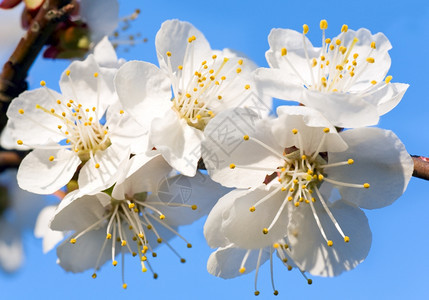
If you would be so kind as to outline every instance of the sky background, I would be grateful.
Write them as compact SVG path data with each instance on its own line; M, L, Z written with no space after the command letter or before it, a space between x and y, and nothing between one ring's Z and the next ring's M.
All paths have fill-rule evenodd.
M305 1L305 7L302 1L162 1L141 1L121 0L121 16L129 15L136 7L141 9L140 17L133 25L132 32L140 32L148 41L132 48L129 52L120 51L118 56L128 59L144 60L157 64L154 43L155 34L164 20L174 18L189 21L202 31L214 49L231 48L245 53L260 66L267 66L264 53L268 49L267 36L272 28L289 28L301 31L305 22L310 28L308 35L314 45L320 45L321 36L318 22L322 19L327 19L329 26L327 32L327 37L335 37L344 23L351 29L367 28L374 33L383 32L389 39L394 48L390 52L392 64L389 74L393 76L393 81L411 84L401 103L392 111L382 117L379 127L392 130L399 136L411 154L429 155L428 89L429 51L429 3L425 1L366 1ZM203 219L191 225L179 230L195 246L188 250L185 244L176 238L172 244L188 261L183 266L165 245L158 250L158 257L152 264L160 277L155 281L149 273L141 273L139 264L129 256L126 260L125 274L128 290L121 289L121 266L115 268L109 263L103 267L95 280L91 278L92 270L79 274L67 273L57 266L55 250L46 255L42 254L41 241L32 237L31 232L26 233L25 246L26 262L20 270L11 275L0 271L0 299L87 299L107 297L136 297L140 299L233 299L253 299L254 272L236 279L224 280L208 274L206 270L206 261L212 250L206 244L202 233ZM279 294L278 298L303 299L428 299L429 239L429 197L426 193L429 183L413 177L405 194L392 205L382 209L366 212L373 234L372 248L366 260L355 269L336 278L325 278L313 277L313 285L309 286L297 270L289 272L275 259L274 276ZM47 61L40 58L31 70L29 80L30 88L36 88L41 80L45 80L53 89L69 61ZM260 271L258 286L261 294L257 299L273 299L269 270L269 264L265 264Z

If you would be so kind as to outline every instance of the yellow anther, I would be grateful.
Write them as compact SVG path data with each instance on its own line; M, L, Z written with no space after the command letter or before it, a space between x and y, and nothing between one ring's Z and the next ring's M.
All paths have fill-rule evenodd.
M73 244L77 243L76 242L76 240L77 239L74 238L70 239L70 243Z
M236 71L236 73L240 73L241 72L241 68L237 68Z
M278 290L274 290L273 294L276 296L279 294Z
M290 196L286 199L289 201L292 201L293 199L294 198Z
M331 40L332 39L329 38L325 39L325 43L328 44L332 43L331 42Z
M339 46L341 44L341 40L339 39L338 38L335 42L335 44Z
M341 30L341 32L347 32L348 30L348 25L344 24L343 23Z
M40 80L40 85L43 86L47 85L46 84L46 82L42 80L41 82Z
M352 159L348 159L347 163L350 165L354 163L354 160Z
M376 49L376 44L374 40L373 43L372 41L370 45L372 49Z
M330 131L330 129L326 127L327 128L325 128L322 130L326 133L329 133Z
M281 246L277 243L274 243L273 246L273 248L277 249Z
M353 60L352 63L353 66L356 66L357 64L356 60Z
M372 79L371 84L375 85L376 83L377 85L377 81L373 80Z
M306 189L308 187L306 185L302 185L301 187L302 189Z
M231 163L229 167L232 169L233 169L237 166L235 164Z
M298 132L298 131L295 127L293 130L292 128L292 133L295 134L299 133Z
M202 64L202 65L206 65L207 63L207 61L203 61Z
M295 207L299 207L300 203L301 202L296 202L294 203Z
M96 72L92 75L96 78L97 78L99 74Z
M363 186L365 188L369 188L370 186L370 184L368 183L364 183Z
M371 64L375 62L375 59L371 57L369 57L365 60L369 63L371 63Z
M222 76L221 79L221 80L225 80L226 78L226 76Z
M192 244L188 243L187 244L187 248L192 248Z
M183 68L182 64L181 66L180 64L178 67L179 70L182 70Z
M196 118L199 120L201 119L201 115L199 114L195 116L197 117ZM198 104L197 102L196 104Z
M244 88L247 90L250 89L250 85L248 84L246 84Z
M249 208L250 213L251 212L254 212L255 211L255 207L253 206Z
M152 226L151 225L147 225L147 229L150 230L152 229Z
M55 109L51 108L53 109L50 109L50 111L52 114L55 113Z
M168 57L172 57L170 56L172 55L170 51L167 51L166 54Z
M112 260L112 265L115 266L119 263L115 260L113 262Z
M162 214L158 217L162 220L164 220L165 219L165 215Z
M191 206L192 211L193 210L196 210L198 208L197 205L196 206L195 204Z
M287 55L287 49L286 48L282 48L281 51L281 55L283 56Z
M333 44L329 46L329 48L331 51L334 50L335 46ZM328 66L328 61L327 64Z
M215 80L215 76L210 76L210 80L214 81Z
M95 169L96 167L98 169L100 166L99 162L98 164L97 162L95 165Z
M314 58L313 57L312 63L312 67L315 67L317 64L317 60Z
M133 226L131 225L129 225L129 230L132 230L133 228Z
M162 239L161 238L157 238L157 243L162 243ZM155 255L156 255L156 254L155 253Z
M217 57L217 55L212 55L212 59L216 59Z
M313 170L309 170L311 169L307 170L307 174L309 175L313 175Z
M339 50L342 54L346 54L345 53L347 49L346 47L342 46L341 47L340 45Z
M142 270L142 272L147 272L147 268L145 267L143 267Z
M67 76L71 75L70 74L70 70L67 70L66 73Z
M328 240L327 243L328 246L331 247L333 246L333 241L332 240Z
M144 237L143 233L139 233L138 236L140 238L144 238ZM143 248L144 250L144 247Z
M97 277L96 273L93 273L92 276L93 280L94 279Z
M229 61L229 58L225 57L224 59L224 63L225 62Z
M287 188L283 186L282 188L281 186L281 191L286 191L287 189Z
M238 64L241 65L243 64L243 60L241 58L239 61L238 59Z
M187 98L191 98L191 94L187 93L186 96Z
M248 139L249 141L249 136L248 135L244 135L243 139L247 141Z
M127 242L124 240L121 241L121 246L126 246Z
M239 270L239 271L242 275L246 270L245 267L241 267Z
M49 161L53 161L54 160L54 156L50 156L49 159Z
M195 40L196 40L196 37L194 36L192 36L188 38L188 42L190 43Z
M307 156L306 155L302 155L301 158L302 160L306 160L307 158Z
M119 112L120 114L124 114L124 110L120 110Z
M324 19L320 21L320 29L324 30L328 28L328 22Z
M208 73L213 74L214 72L214 70L212 69L208 71L210 72Z
M309 26L306 24L304 24L303 27L303 34L307 34L309 30Z
M23 141L21 140L17 140L17 144L19 145L23 145Z
M20 109L18 110L19 114L24 114L24 110L22 109Z
M393 77L390 75L385 78L385 83L387 84L391 81Z
M318 180L321 181L324 179L324 176L321 174L318 175Z
M288 271L290 271L294 268L290 265L287 267Z
M358 53L354 53L353 56L354 59L357 59L359 55Z
M125 283L122 285L123 289L126 289L127 288L127 284Z
M350 240L351 239L347 236L344 237L344 242L348 243Z
M307 282L310 286L312 283L312 279L307 279Z
M142 256L141 259L141 261L147 261L147 257L146 256Z
M185 263L187 261L183 258L181 258L180 261L181 263Z
M268 229L267 228L263 228L262 232L264 233L262 234L268 234Z
M254 294L256 296L257 296L261 293L259 291L255 291Z

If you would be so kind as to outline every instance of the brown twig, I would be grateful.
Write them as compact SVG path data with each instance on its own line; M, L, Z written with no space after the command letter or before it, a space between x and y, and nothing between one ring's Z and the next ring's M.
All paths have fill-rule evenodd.
M429 158L421 156L419 156L411 155L412 158L414 163L414 167L413 176L419 178L427 180L429 180Z
M7 62L6 62L0 75L0 131L3 129L7 121L6 112L11 100L27 89L27 84L26 80L28 71L59 22L65 18L74 6L70 4L70 0L46 0L41 7L36 16L31 23L28 30L21 39L15 50Z

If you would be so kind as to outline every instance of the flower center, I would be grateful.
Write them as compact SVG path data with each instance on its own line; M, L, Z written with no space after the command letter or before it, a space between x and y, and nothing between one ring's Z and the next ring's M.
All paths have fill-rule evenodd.
M310 82L304 80L297 70L292 64L287 57L287 48L281 48L281 55L296 74L308 89L326 92L348 92L354 83L356 83L360 76L370 65L376 63L372 53L376 48L376 44L373 40L366 48L365 53L354 51L355 46L359 41L356 36L350 41L346 42L345 35L348 30L348 26L344 24L341 29L341 34L337 37L333 39L325 38L325 34L328 24L326 20L322 20L319 25L323 32L322 37L322 45L319 56L310 59L307 49L306 40L305 36L308 32L308 27L305 23L303 26L303 41L304 51L309 71L311 77ZM384 79L386 84L391 81L392 76L388 76ZM376 80L372 80L370 84L377 84Z
M185 120L188 125L203 131L207 124L215 115L213 109L220 105L224 98L224 91L231 83L242 71L243 60L239 58L237 65L232 63L228 57L220 58L214 53L209 61L205 60L194 70L192 59L193 59L195 35L189 38L182 65L177 66L177 70L173 70L170 57L173 55L171 51L166 51L168 70L172 83L172 87L174 96L172 108L178 113L179 117ZM244 90L250 89L250 85L245 85Z
M276 188L249 208L250 212L254 212L258 206L270 200L271 197L278 193L285 193L284 200L269 226L262 229L263 234L267 234L276 223L280 217L283 211L289 203L289 210L297 209L302 205L309 205L315 220L320 231L328 246L332 246L333 242L326 234L314 205L315 201L320 201L321 205L344 240L347 243L350 239L343 231L333 215L319 189L324 180L325 181L337 186L342 186L354 188L367 188L371 187L368 183L360 184L344 182L327 177L325 170L329 168L353 164L354 160L350 158L346 161L339 162L328 164L328 154L320 151L325 143L326 137L330 130L329 128L324 128L322 137L316 149L313 153L305 153L303 146L303 137L297 129L293 129L292 132L296 138L296 147L287 148L283 153L279 153L269 146L255 138L245 135L244 140L254 142L273 153L281 159L281 165L274 170L267 168L266 170L273 173L267 175L264 182L266 184L270 184L276 177L278 181ZM230 169L241 168L250 168L248 167L231 164Z
M94 269L93 278L97 277L96 272L99 270L101 257L102 257L108 242L111 241L112 266L119 264L115 258L119 251L123 255L126 248L133 257L138 256L142 268L142 272L147 272L148 268L153 274L155 279L159 276L153 270L148 260L147 256L150 252L153 258L157 257L157 253L154 250L155 246L150 235L155 236L157 244L165 243L180 260L183 264L186 262L171 245L167 241L163 239L160 233L160 229L163 228L171 232L186 242L188 249L193 246L172 227L165 222L166 218L164 214L156 207L157 205L172 206L182 206L189 207L193 210L197 209L197 205L192 205L172 203L166 204L163 202L146 202L147 193L143 192L130 197L126 195L126 200L117 200L111 197L111 204L102 218L87 228L76 234L70 240L70 244L75 244L81 236L92 230L99 228L103 225L106 229L106 239L101 248ZM124 270L122 270L122 276L123 288L127 287L124 278ZM122 262L122 269L125 267Z

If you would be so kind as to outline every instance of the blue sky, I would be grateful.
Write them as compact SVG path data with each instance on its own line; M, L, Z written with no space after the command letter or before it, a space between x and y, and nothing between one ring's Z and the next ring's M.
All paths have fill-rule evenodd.
M300 31L304 22L310 26L309 37L316 46L322 38L318 23L322 19L327 19L329 25L327 35L332 37L338 34L342 24L346 24L352 29L363 27L370 29L373 33L381 31L389 38L394 48L390 51L392 62L390 73L394 82L410 83L410 87L399 105L381 119L379 127L392 130L399 136L411 154L429 155L429 142L427 138L429 127L427 107L428 95L427 71L429 67L429 4L425 1L305 1L305 8L301 1L218 1L214 2L186 1L143 1L121 0L121 15L130 14L134 8L141 8L141 14L131 30L140 32L149 41L132 48L129 52L118 52L121 57L148 61L156 64L154 37L162 22L173 17L191 22L204 33L214 49L231 48L245 53L260 66L267 66L264 54L268 49L267 36L272 28L290 28ZM20 299L26 297L37 299L89 299L93 297L129 297L167 299L212 299L253 298L254 273L230 280L224 280L208 274L206 270L206 261L212 250L206 245L202 232L203 219L180 230L195 246L189 250L179 239L172 242L188 262L184 265L164 246L158 252L159 256L153 264L160 278L153 280L149 273L141 273L138 263L130 258L126 260L125 274L128 285L128 290L121 289L121 269L107 264L103 267L95 280L91 278L92 270L81 274L66 273L56 263L55 251L42 256L41 242L31 237L30 232L25 236L26 263L21 270L11 275L0 272L1 299ZM429 197L426 192L429 182L413 178L405 194L392 205L378 210L366 211L373 234L372 248L366 260L355 269L336 278L325 278L313 277L313 285L309 286L298 271L289 272L276 261L274 267L276 287L280 291L279 298L307 299L311 297L322 299L424 299L429 297L427 282L429 235ZM46 80L53 88L68 62L39 60L31 70L29 80L31 89L37 87L40 80ZM273 298L268 263L261 268L258 285L263 300Z

